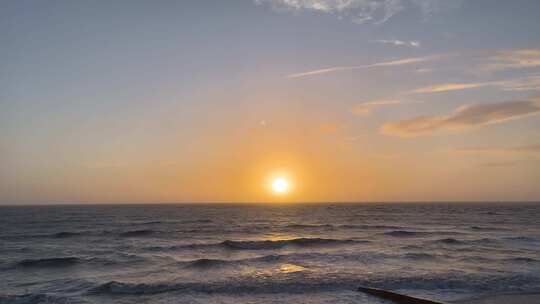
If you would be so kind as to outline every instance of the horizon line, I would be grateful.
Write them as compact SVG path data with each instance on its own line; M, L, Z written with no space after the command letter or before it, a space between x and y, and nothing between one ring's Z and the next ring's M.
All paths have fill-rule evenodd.
M225 201L221 202L217 201L185 202L90 202L54 203L40 203L4 204L0 203L0 207L35 207L58 206L100 206L123 205L127 206L132 205L245 205L250 204L257 205L266 204L264 205L277 204L342 204L483 204L501 204L540 203L540 200L434 200L430 201L426 200L409 200L411 201L404 200L402 201L325 201L271 201L238 202L230 201Z

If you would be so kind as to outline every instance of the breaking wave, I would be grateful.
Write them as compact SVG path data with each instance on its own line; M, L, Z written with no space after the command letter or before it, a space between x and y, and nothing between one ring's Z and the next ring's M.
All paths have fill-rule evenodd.
M303 247L313 247L336 246L350 244L362 244L371 242L366 240L338 239L317 238L294 238L296 239L276 240L227 240L217 243L203 243L183 244L179 244L167 246L154 246L146 247L145 250L156 251L179 250L191 249L212 248L218 248L232 250L265 250L278 249L290 246Z
M369 278L347 277L319 277L308 280L296 279L294 277L265 279L255 278L236 278L224 281L204 282L167 282L145 283L134 283L115 281L110 281L96 286L88 290L88 294L132 295L155 294L171 292L189 292L230 294L247 293L257 294L262 293L273 293L278 292L285 293L305 293L325 291L354 290L359 286L366 285L384 289L405 289L428 290L450 289L457 290L503 290L507 292L515 292L521 290L523 284L540 283L540 278L526 275L509 275L493 276L469 275L461 273L454 274L434 274L419 276L373 277Z

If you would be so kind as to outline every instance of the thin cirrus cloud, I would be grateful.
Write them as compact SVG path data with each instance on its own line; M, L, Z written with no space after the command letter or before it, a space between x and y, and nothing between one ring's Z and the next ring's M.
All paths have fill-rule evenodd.
M283 10L296 12L305 11L309 11L333 14L341 18L345 17L358 24L370 23L377 24L382 24L401 12L407 10L419 10L424 17L432 16L439 12L450 9L454 9L461 6L462 0L253 0L257 5L268 4L275 10Z
M394 122L390 122L383 125L380 130L382 134L404 137L411 137L431 134L437 131L446 130L459 130L499 123L524 117L540 113L540 98L536 97L528 100L518 100L494 103L463 106L446 116L419 116L411 119L407 119Z
M481 167L492 168L512 167L519 165L522 162L520 161L501 161L499 162L489 162L480 164Z
M405 46L417 48L421 46L420 42L418 41L406 41L400 40L394 39L396 40L389 40L382 39L378 40L374 40L373 42L384 44L386 44L396 46Z
M409 93L419 93L417 94L426 93L434 93L450 91L468 89L472 88L476 88L486 86L492 84L490 83L446 83L444 84L439 84L431 86L419 88L412 91Z
M427 56L425 57L419 57L407 58L390 61L381 62L367 65L345 66L338 66L320 69L306 71L287 75L286 78L298 78L318 75L330 73L350 70L363 69L383 67L388 67L406 65L420 63L429 61L437 59L442 56Z
M486 71L494 71L511 69L532 68L540 67L540 49L518 49L516 50L499 51L494 55L488 58L488 63L484 64L481 68Z
M385 106L401 104L400 100L387 99L389 100L378 100L367 102L361 103L354 105L351 109L351 111L354 115L363 116L370 114L373 109L383 106Z
M424 87L413 90L407 93L419 94L434 93L438 93L450 91L470 89L491 86L498 87L505 91L521 91L540 90L540 75L534 75L532 76L524 77L516 79L483 82L463 83L447 83Z
M503 90L508 91L523 91L540 90L540 75L534 75L528 77L505 81L499 82L499 84Z
M534 144L521 146L507 147L476 147L458 148L453 150L453 152L464 154L502 154L506 155L513 154L529 154L540 155L540 143Z

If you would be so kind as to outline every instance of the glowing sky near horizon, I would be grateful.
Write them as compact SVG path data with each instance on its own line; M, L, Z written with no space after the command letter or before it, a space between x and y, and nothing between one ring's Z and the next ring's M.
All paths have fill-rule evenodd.
M10 0L0 3L0 204L48 203L179 202L320 201L505 201L540 200L540 2L535 0L512 1L462 0L351 0L109 1L58 1ZM268 187L268 179L282 171L294 176L294 190L279 199Z

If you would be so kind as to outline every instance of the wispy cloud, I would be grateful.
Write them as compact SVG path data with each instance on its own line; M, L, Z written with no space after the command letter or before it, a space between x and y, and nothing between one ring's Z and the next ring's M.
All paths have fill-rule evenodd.
M441 84L425 87L420 88L412 91L409 93L434 93L450 91L468 89L472 88L476 88L492 84L488 82L484 83L449 83Z
M453 150L453 152L461 153L466 154L522 154L536 154L540 155L540 143L534 144L522 146L512 147L476 147L458 148Z
M84 164L85 167L91 169L109 169L120 168L124 168L129 166L129 164L125 162L91 162L93 163L88 163Z
M457 109L452 113L446 116L421 116L409 119L386 123L381 128L381 133L388 135L392 135L404 137L409 137L430 134L436 131L454 129L464 129L492 124L501 123L509 120L518 119L523 117L540 113L540 98L534 98L529 100L521 100L484 104L463 106Z
M341 130L341 126L339 124L333 123L326 123L319 125L319 126L318 130L322 133L325 134L333 134L337 133Z
M378 24L383 24L391 18L402 11L415 9L420 10L425 17L431 16L443 10L456 8L461 5L462 0L253 0L257 4L269 4L276 10L299 11L313 11L338 15L340 17L347 17L353 22L359 24L369 23Z
M391 40L386 40L382 39L380 40L374 40L374 42L378 43L387 44L395 46L406 46L418 48L421 45L419 41L411 41L395 40L397 39Z
M540 67L540 49L519 49L517 50L499 51L494 55L488 58L489 63L483 65L482 69L489 71L493 71L509 69L528 68Z
M433 60L441 58L443 56L428 56L424 57L417 57L401 59L390 61L372 64L367 66L368 68L371 67L395 66L411 64L419 63Z
M290 78L297 78L317 75L329 73L343 71L349 70L362 69L366 68L366 66L336 66L338 67L333 67L314 70L290 74L285 77Z
M511 167L513 167L518 165L522 162L520 161L501 161L497 162L489 162L480 164L481 167L492 168Z
M378 107L392 105L396 105L402 103L400 102L402 101L398 100L388 99L390 100L377 100L368 102L360 103L355 105L351 108L351 112L355 115L363 116L367 115L374 109Z
M513 80L501 81L497 83L503 88L502 89L506 91L521 91L540 90L540 76L536 75Z
M346 66L338 66L319 69L313 70L290 74L285 77L287 78L297 78L317 75L349 70L364 69L382 67L389 67L420 63L428 61L434 60L442 56L427 56L425 57L419 57L407 58L389 61L366 65Z
M500 88L505 91L519 91L540 90L540 76L536 75L514 79L495 81L482 82L462 83L447 83L424 87L413 90L407 93L421 94L426 93L437 93L451 91L468 89L484 87L489 86L495 86Z

